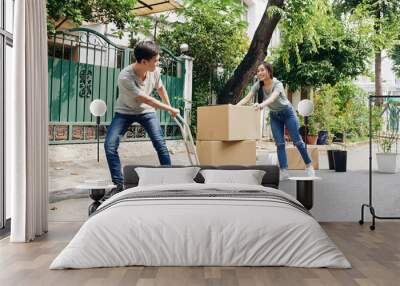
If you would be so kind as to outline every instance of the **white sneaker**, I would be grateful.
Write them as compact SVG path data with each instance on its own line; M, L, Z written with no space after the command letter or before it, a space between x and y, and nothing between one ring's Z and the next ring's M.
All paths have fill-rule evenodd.
M289 176L289 173L287 169L280 169L280 181L288 180Z
M309 177L315 177L315 171L313 167L314 166L308 166L310 167L306 167L305 172L306 170L306 175Z

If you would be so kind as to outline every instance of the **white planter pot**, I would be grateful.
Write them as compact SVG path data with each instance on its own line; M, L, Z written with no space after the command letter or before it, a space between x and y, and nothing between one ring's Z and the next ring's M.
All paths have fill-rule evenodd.
M400 166L400 154L394 153L376 153L378 169L379 172L386 173L395 173L399 172Z

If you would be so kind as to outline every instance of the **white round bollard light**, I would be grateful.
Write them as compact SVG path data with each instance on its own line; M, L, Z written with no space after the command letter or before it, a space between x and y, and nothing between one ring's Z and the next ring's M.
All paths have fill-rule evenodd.
M303 99L305 100L301 100L298 105L298 110L300 114L300 115L305 116L309 116L312 114L314 110L314 106L312 101L308 99Z
M183 43L180 45L180 49L181 53L186 53L189 49L189 48L188 44L184 43Z
M107 105L106 104L103 100L99 99L96 99L92 101L90 105L90 111L92 115L97 116L102 116L106 113L107 109Z

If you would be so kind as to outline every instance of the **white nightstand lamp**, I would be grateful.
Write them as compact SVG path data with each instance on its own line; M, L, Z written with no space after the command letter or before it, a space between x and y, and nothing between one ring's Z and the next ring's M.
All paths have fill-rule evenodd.
M104 115L105 114L107 110L107 106L105 102L103 100L99 99L96 99L92 101L90 105L90 111L92 115L96 117L96 127L97 147L97 160L99 163L99 133L100 117Z
M304 121L305 131L304 129L305 143L307 149L307 144L308 126L308 117L312 114L314 110L314 106L312 101L308 99L304 99L299 102L298 107L299 114L303 116L304 117Z

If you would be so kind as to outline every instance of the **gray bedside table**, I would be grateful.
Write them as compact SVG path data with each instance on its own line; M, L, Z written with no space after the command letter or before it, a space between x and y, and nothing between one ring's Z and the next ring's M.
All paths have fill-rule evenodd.
M313 188L314 182L315 180L319 180L322 178L318 177L289 177L289 180L294 181L296 181L296 199L303 204L304 207L309 210L312 209L313 205Z

